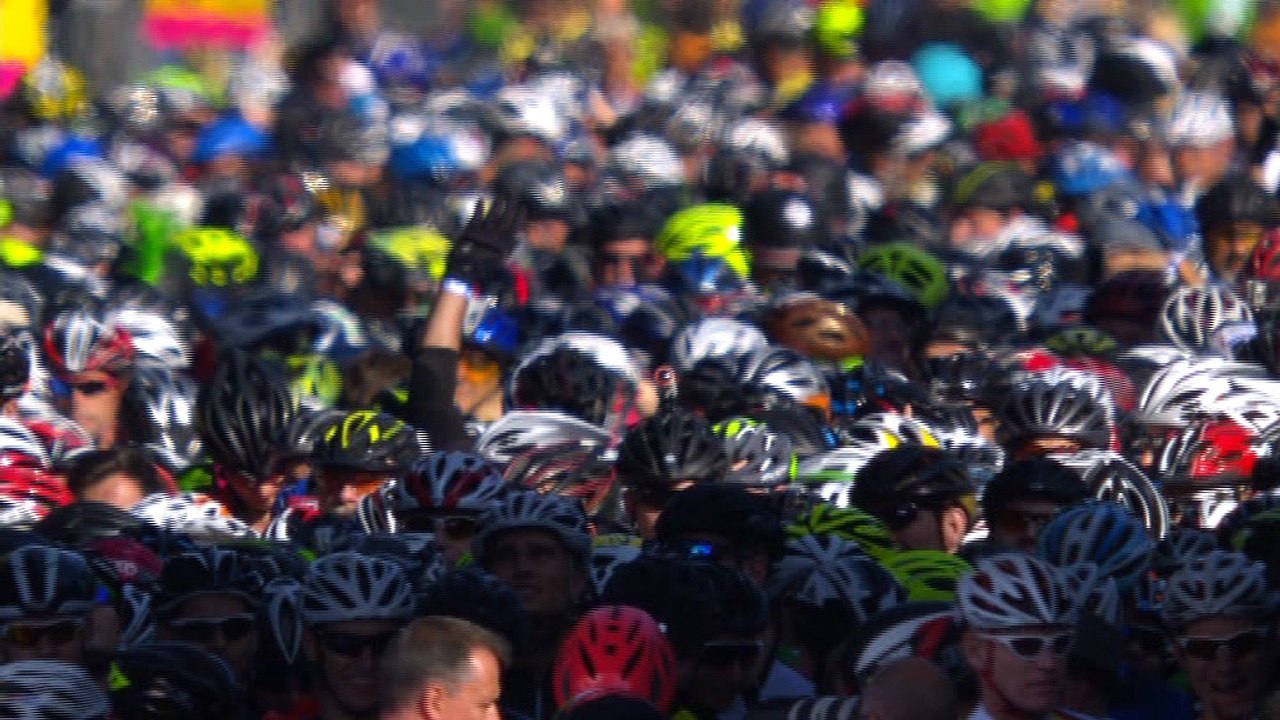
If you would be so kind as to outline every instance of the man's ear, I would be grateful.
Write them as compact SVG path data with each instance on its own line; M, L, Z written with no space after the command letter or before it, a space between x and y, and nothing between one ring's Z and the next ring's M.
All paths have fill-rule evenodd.
M953 540L957 546L962 541L970 526L970 520L968 514L963 507L953 506L947 508L943 515L944 531L944 540L949 547Z

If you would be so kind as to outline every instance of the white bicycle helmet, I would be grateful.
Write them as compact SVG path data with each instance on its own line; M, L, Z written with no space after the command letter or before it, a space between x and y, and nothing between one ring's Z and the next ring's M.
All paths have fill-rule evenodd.
M596 448L606 446L609 441L609 434L599 427L585 421L560 412L548 411L513 411L505 414L482 434L475 443L475 454L503 466L516 457L535 448L548 445L577 444L584 448Z
M316 561L309 570L303 584L301 612L304 622L310 626L328 623L358 620L380 620L407 621L414 615L415 606L411 582L400 565L392 560L345 551L331 554Z
M984 487L1004 466L1006 458L1004 449L994 442L973 431L965 429L957 429L950 432L939 432L939 438L942 448L948 451L968 467L970 476L979 487Z
M906 592L892 575L862 550L856 542L835 536L809 535L789 540L777 572L776 591L807 606L820 608L834 602L848 611L857 625L861 625L876 613L906 601Z
M1202 287L1181 287L1173 292L1163 306L1157 325L1158 336L1183 351L1196 353L1208 350L1216 330L1229 323L1254 323L1253 313L1249 306L1226 285L1209 285Z
M54 660L25 660L0 666L0 716L17 720L103 720L111 711L110 704L101 684L77 665Z
M434 452L418 461L388 489L393 512L398 514L418 510L431 510L473 512L479 513L495 502L506 489L506 484L498 467L479 456L459 451Z
M725 148L762 157L775 167L785 166L790 156L787 143L780 129L776 124L753 117L746 117L733 122L726 127L720 144Z
M1076 440L1086 447L1104 448L1109 445L1111 434L1111 410L1088 383L1074 381L1083 374L1053 373L1055 374L1033 374L1013 384L1000 411L1002 444L1007 447L1012 443L1040 436L1060 436Z
M533 87L522 85L513 85L500 90L495 100L497 115L503 131L512 135L528 135L553 145L563 140L568 131L568 126L557 105L554 97Z
M1199 92L1189 92L1180 97L1173 109L1166 127L1166 136L1171 146L1207 147L1234 136L1234 127L1230 107L1227 101L1219 95Z
M1276 597L1267 587L1265 564L1251 560L1243 554L1216 550L1196 558L1169 578L1162 610L1167 624L1176 631L1199 619L1219 615L1235 615L1270 614L1276 610Z
M1173 361L1155 372L1145 386L1129 419L1135 425L1180 427L1189 421L1206 413L1208 404L1230 391L1230 374L1225 371L1236 365L1216 358L1198 358Z
M1123 507L1141 520L1152 538L1159 540L1168 532L1170 524L1168 509L1160 490L1139 467L1119 453L1107 450L1085 450L1074 454L1054 454L1049 457L1076 471L1098 500L1109 502Z
M133 394L150 425L151 436L147 444L171 470L180 471L190 466L202 454L202 440L195 426L195 406L198 389L196 383L184 374L165 368L138 368L131 383Z
M172 322L153 311L137 308L124 308L112 314L107 323L123 329L129 333L136 353L134 362L140 365L157 366L176 370L188 368L192 359L190 345Z
M7 417L0 417L0 465L35 463L42 468L48 468L50 464L50 457L45 446L36 435L23 422Z
M609 165L616 171L625 176L636 178L648 189L679 186L684 183L684 166L671 144L659 137L647 134L637 134L629 137L613 147L609 154Z
M761 390L767 401L774 402L808 404L829 396L830 392L825 376L810 359L790 348L779 346L772 346L756 352L746 360L747 368L744 375L747 384Z
M133 515L159 528L186 535L203 542L221 542L253 538L257 536L253 529L235 517L219 502L203 495L191 493L172 495L165 493L155 493L144 498L128 512Z
M1003 553L979 560L974 571L961 579L956 593L957 617L967 626L981 630L1000 630L1031 626L1069 625L1074 621L1071 603L1063 589L1059 571L1051 565L1037 558L1021 553Z
M725 482L756 487L771 488L788 482L794 469L795 456L792 442L787 436L774 432L766 425L738 418L718 424L713 428L724 440L729 469L725 476Z
M46 328L44 342L44 353L54 373L70 374L101 370L109 372L120 372L132 363L135 353L130 335L124 329L109 323L87 308L67 309L58 314Z
M557 536L572 556L585 563L591 552L591 538L586 515L578 499L554 494L542 494L531 491L511 491L484 512L480 519L481 528L472 541L472 553L477 563L483 566L491 538L496 534L506 530L528 528L548 530Z
M744 359L768 347L768 341L763 332L756 326L728 318L713 317L704 319L683 328L674 339L671 351L673 363L678 372L688 372L698 361L708 358L723 359L731 365L744 366Z

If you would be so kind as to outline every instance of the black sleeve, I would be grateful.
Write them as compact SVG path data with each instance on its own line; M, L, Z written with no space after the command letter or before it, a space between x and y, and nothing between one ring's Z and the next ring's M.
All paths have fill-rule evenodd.
M465 432L464 418L454 403L459 355L457 351L445 348L420 348L415 351L409 382L409 394L405 409L406 421L425 433L430 439L432 448L437 451L458 450L470 450L472 444Z

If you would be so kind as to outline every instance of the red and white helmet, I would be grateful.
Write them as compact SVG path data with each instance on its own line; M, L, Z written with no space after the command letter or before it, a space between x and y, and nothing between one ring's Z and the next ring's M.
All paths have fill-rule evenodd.
M1030 555L1018 553L1004 553L979 560L973 572L962 578L956 590L957 616L969 627L986 630L997 630L1031 626L1064 625L1073 622L1073 608L1063 587L1059 571L1051 565Z

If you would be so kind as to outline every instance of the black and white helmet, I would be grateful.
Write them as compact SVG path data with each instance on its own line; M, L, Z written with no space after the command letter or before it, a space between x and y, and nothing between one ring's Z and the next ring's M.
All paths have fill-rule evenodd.
M1053 455L1049 457L1078 472L1096 499L1119 505L1141 519L1151 537L1157 540L1164 537L1170 526L1168 508L1159 487L1135 464L1121 454L1108 450L1085 450L1072 454Z
M0 621L14 620L28 616L65 615L82 615L94 608L96 585L92 573L84 558L75 552L39 545L27 545L13 551L0 560Z
M825 376L810 359L790 348L779 346L772 346L754 353L746 360L747 366L745 377L747 384L760 390L768 403L782 403L811 404L820 399L829 397L829 389Z
M25 660L0 666L0 716L17 720L103 720L111 713L111 705L99 682L77 665L54 660Z
M1182 351L1196 353L1211 350L1218 330L1231 323L1253 324L1254 320L1252 311L1247 304L1228 287L1221 285L1209 285L1202 287L1183 287L1176 290L1169 297L1161 311L1157 327L1159 336Z
M1007 447L1012 443L1042 436L1056 436L1070 438L1089 448L1106 448L1111 438L1111 410L1092 388L1069 381L1057 374L1042 376L1033 374L1013 384L999 413L1001 421L1000 431L1002 443Z
M576 444L586 449L603 447L608 443L609 434L598 426L564 413L552 411L513 411L505 414L485 431L475 443L476 454L492 462L504 465L516 457L538 447Z
M400 565L390 560L351 552L336 552L317 560L311 567L304 581L302 595L302 616L305 623L311 625L354 620L381 620L406 621L412 617L416 606L411 583Z
M698 361L709 358L722 358L731 365L742 366L746 358L768 347L768 341L763 332L756 326L728 318L713 317L701 320L686 327L679 332L672 344L672 361L678 372L688 372Z

